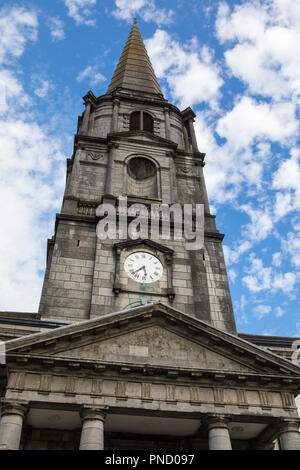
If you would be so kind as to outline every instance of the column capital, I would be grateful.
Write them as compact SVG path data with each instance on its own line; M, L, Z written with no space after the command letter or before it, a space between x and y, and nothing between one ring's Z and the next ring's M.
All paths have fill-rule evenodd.
M2 401L1 414L1 416L10 415L16 415L20 416L24 418L28 410L29 403L28 402L14 401Z
M294 417L296 418L284 418L280 419L278 424L279 428L279 436L281 433L290 432L299 432L300 422L300 418Z
M81 410L80 415L82 419L82 421L91 420L99 420L103 422L105 421L106 416L108 408L109 407L98 407L90 406L92 407L87 406L83 406Z
M228 429L228 426L230 419L225 415L211 414L206 417L206 421L207 423L208 429L219 428L224 428Z

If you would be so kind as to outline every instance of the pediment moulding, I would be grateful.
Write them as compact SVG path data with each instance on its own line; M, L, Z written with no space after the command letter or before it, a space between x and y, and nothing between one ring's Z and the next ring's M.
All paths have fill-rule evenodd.
M6 342L8 362L26 365L32 364L50 368L60 367L79 370L83 372L87 370L102 372L113 370L117 373L123 373L143 375L162 375L169 378L176 377L181 380L214 381L244 384L259 383L261 387L267 388L275 382L280 389L283 385L287 390L300 390L300 369L288 361L248 343L235 336L220 330L164 304L155 303L86 321L75 325L69 325L56 330ZM153 357L149 365L145 365L145 358L141 361L137 361L134 356L125 360L107 360L96 356L91 359L83 352L91 345L99 344L101 349L101 343L109 345L116 339L121 338L121 343L126 345L126 338L143 337L145 331L146 337L153 338L153 329L165 331L164 336L170 338L169 345L180 343L183 350L194 350L194 361L200 353L209 356L219 365L217 357L223 357L226 364L230 365L228 369L222 370L218 367L201 367L201 362L195 362L192 368L188 363L177 361L181 365L173 366L165 360L161 360L158 353L158 360Z

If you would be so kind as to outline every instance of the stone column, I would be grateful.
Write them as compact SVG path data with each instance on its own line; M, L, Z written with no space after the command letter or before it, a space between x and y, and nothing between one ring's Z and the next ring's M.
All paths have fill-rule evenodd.
M197 152L199 151L198 148L196 136L194 126L194 121L191 117L188 121L190 133L192 144L193 150Z
M280 426L279 436L280 450L300 450L300 434L299 429L300 423L298 419L282 419Z
M164 108L165 122L165 131L166 139L170 140L171 136L170 137L171 132L170 125L170 119L169 108Z
M231 441L228 426L228 422L224 417L220 416L213 416L208 419L209 443L209 450L232 450Z
M143 131L144 129L144 122L143 111L140 111L140 128L139 130Z
M109 151L108 158L108 163L106 173L105 194L106 195L113 195L114 191L113 190L113 173L114 167L115 155L116 149L120 146L117 144L112 142L108 144Z
M12 402L11 403L7 402L2 405L0 427L0 448L8 450L19 450L22 430L23 423L24 419L27 409L27 404L16 403Z
M84 408L81 413L82 423L82 427L80 445L80 450L104 450L104 423L106 415L105 410L100 408Z
M120 101L117 99L116 98L113 102L113 116L112 131L114 132L118 132L118 125L119 111Z
M86 103L86 108L84 113L83 120L81 126L81 131L80 129L81 134L87 134L88 132L90 115L91 111L91 103L89 102Z

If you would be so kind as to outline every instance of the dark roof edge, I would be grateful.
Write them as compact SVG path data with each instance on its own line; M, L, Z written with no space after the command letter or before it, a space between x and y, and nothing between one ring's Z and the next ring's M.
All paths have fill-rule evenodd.
M17 318L0 316L0 324L16 325L25 326L29 327L28 326L53 329L69 325L70 323L57 322L53 321L48 321L36 319Z
M257 335L241 333L238 333L238 337L245 340L257 345L264 346L284 347L288 347L291 348L294 342L298 340L300 340L300 338L294 337L284 337Z

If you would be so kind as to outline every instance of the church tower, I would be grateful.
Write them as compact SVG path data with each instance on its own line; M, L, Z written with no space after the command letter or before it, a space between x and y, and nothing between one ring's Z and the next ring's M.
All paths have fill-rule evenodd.
M79 118L73 156L67 163L67 180L61 213L57 215L55 235L48 243L47 268L39 311L42 319L76 322L147 303L160 301L228 332L236 332L222 246L223 235L216 229L215 218L210 212L203 172L205 154L199 151L193 123L195 115L191 107L182 111L165 100L135 21L106 94L97 98L90 90L84 98L85 108L83 116ZM199 204L204 205L205 221L205 241L203 250L187 250L184 240L175 240L172 232L169 240L156 240L149 236L138 240L99 240L95 232L99 219L96 215L97 207L102 203L113 204L119 217L119 196L126 196L128 205L143 204L150 209L152 205ZM136 273L143 256L149 264L149 272L158 273L145 281L145 268Z
M295 400L300 390L300 367L286 358L286 345L281 357L268 349L270 343L246 340L236 332L222 247L223 236L216 229L215 218L210 212L203 173L205 155L198 150L193 123L195 115L191 108L181 111L164 98L135 22L106 94L97 98L91 91L84 97L85 111L79 119L72 158L67 162L67 181L61 212L57 216L54 237L48 241L47 266L38 317L34 314L0 312L0 336L5 340L5 363L1 364L0 349L0 449L49 450L115 450L183 451L190 456L201 450L245 450L272 449L275 445L285 450L300 450L299 417ZM147 210L156 207L191 204L204 209L204 241L200 250L189 250L185 240L172 236L155 238L146 230L142 237L125 236L135 218L132 210L142 207ZM99 229L107 213L116 215L118 225L122 223L122 235L105 238ZM182 221L174 216L171 220L174 233ZM147 230L149 221L144 212L139 220L147 221ZM158 211L157 221L163 223L162 213Z

